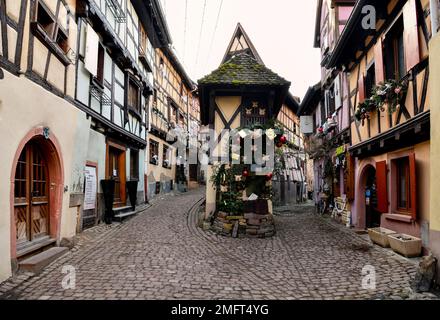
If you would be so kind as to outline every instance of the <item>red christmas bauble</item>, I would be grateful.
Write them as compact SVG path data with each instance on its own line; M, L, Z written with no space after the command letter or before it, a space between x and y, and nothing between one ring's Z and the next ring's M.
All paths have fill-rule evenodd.
M242 174L243 177L248 177L249 175L249 171L248 170L244 170Z
M283 145L283 143L279 142L275 145L279 148L281 148Z
M284 136L283 135L280 139L280 141L282 144L286 144L287 142L287 138Z
M273 177L273 173L268 173L266 176L266 180L269 181L271 181Z

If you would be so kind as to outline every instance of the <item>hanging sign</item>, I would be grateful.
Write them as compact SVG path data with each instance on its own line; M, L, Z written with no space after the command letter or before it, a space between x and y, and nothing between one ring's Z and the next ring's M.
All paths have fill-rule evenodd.
M345 153L346 152L346 148L344 144L343 146L338 147L336 150L336 155L337 157Z
M84 210L91 210L96 208L96 204L97 182L97 176L96 167L86 166L85 171L85 189L84 206Z

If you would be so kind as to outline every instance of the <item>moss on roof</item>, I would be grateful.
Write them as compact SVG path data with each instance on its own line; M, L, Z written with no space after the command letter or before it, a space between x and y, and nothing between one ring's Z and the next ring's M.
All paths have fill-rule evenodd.
M231 59L223 64L217 69L208 75L198 81L199 85L234 85L238 86L245 85L289 85L290 83L263 65L246 53L242 53L232 57Z

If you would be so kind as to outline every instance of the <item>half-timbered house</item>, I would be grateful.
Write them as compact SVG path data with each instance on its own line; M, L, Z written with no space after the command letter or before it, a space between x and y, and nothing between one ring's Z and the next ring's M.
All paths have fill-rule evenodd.
M440 5L440 1L436 0L431 0L430 4L432 37L430 43L429 49L430 57L430 85L432 89L430 93L431 109L431 121L434 123L440 119L440 91L433 88L440 88ZM430 230L429 234L430 238L430 243L429 248L437 258L440 257L440 202L436 197L436 192L440 187L440 166L432 165L430 169ZM431 148L430 159L435 165L440 158L440 128L432 125L431 130ZM440 262L438 259L437 266L437 270L440 270ZM437 284L440 280L440 274L437 274Z
M354 0L342 1L319 0L317 5L316 22L314 41L314 47L321 50L321 82L310 88L303 99L299 113L304 123L309 121L309 125L304 126L304 133L308 135L307 148L314 161L314 201L321 206L327 206L332 201L346 202L347 197L352 198L350 186L347 182L349 158L348 152L350 131L349 121L348 92L346 74L339 70L326 68L326 64L333 51L353 9Z
M280 175L275 177L274 183L275 195L275 205L284 205L306 201L307 187L307 164L308 157L305 152L304 145L303 136L300 130L300 123L297 114L299 107L299 98L295 97L289 93L286 98L276 119L283 125L286 138L288 142L283 148L283 158L285 166Z
M79 206L70 201L76 190L81 188L85 161L82 149L87 142L90 122L83 111L74 106L76 82L75 68L77 48L76 0L0 0L0 66L3 71L0 80L0 133L2 140L0 147L0 238L0 281L10 276L17 266L17 260L57 244L75 235L79 210Z
M379 225L397 232L422 238L424 248L429 247L429 206L430 192L429 183L430 161L430 113L431 105L428 93L429 72L428 45L431 33L429 6L429 0L385 1L365 1L357 1L352 14L332 54L325 64L327 68L343 69L347 75L349 92L351 139L350 154L355 158L353 170L354 198L351 208L353 225L359 228L369 228ZM365 28L363 8L368 5L373 6L376 19L372 28Z
M80 109L86 112L91 121L88 144L86 148L87 166L97 174L97 181L108 180L115 180L114 207L116 217L133 213L127 190L128 181L137 182L137 204L145 202L145 184L147 135L149 116L149 97L153 95L153 76L155 68L155 49L168 41L169 35L163 27L163 21L155 17L161 12L160 4L156 1L114 0L77 0L78 46L76 72L77 84L75 95L75 102ZM103 190L98 185L98 217L105 210ZM84 213L84 222L93 224L96 208Z
M155 56L154 92L152 100L150 116L148 146L148 195L150 199L159 194L169 192L173 190L184 191L191 187L197 186L200 179L200 168L197 163L190 163L188 158L190 147L197 149L197 140L200 123L200 111L195 84L190 78L171 47L171 41L156 49ZM177 139L178 135L185 139ZM190 135L194 139L187 139ZM195 142L191 146L188 142Z

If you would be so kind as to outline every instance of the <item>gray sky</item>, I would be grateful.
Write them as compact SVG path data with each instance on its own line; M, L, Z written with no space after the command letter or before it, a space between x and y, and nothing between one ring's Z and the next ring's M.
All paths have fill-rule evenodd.
M313 41L316 7L316 0L224 0L216 32L214 32L221 0L206 0L205 17L201 37L200 33L205 0L161 0L177 54L185 66L189 75L196 81L218 67L221 61L238 22L240 22L251 39L267 67L271 69L293 83L290 90L296 96L303 97L308 87L320 81L320 57L319 50L313 48ZM185 3L188 4L185 41ZM198 47L199 39L201 39L199 51Z

